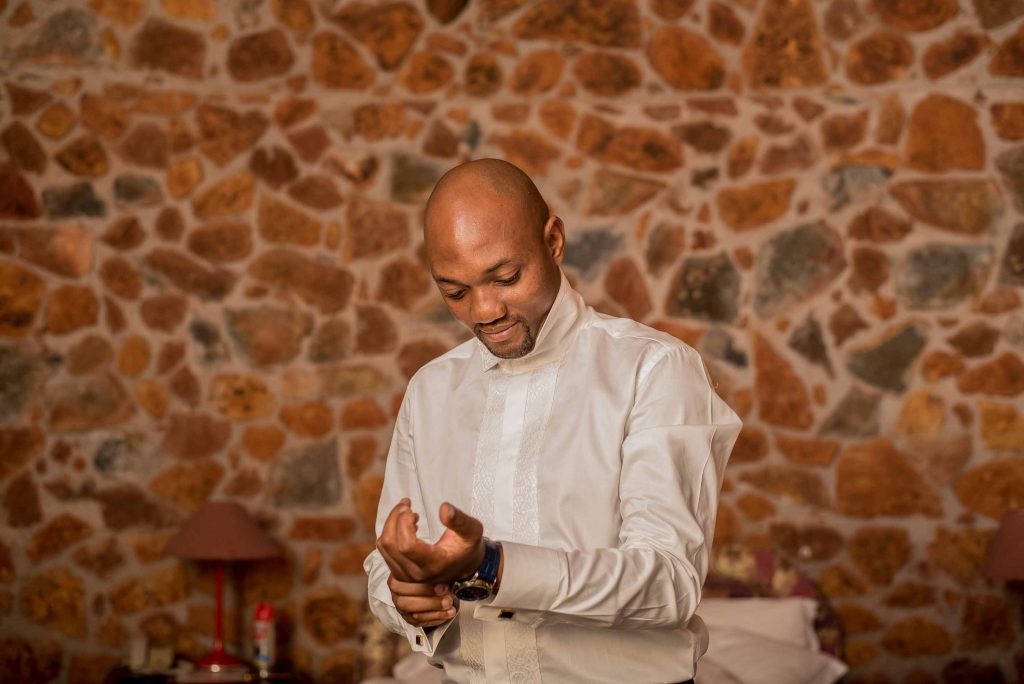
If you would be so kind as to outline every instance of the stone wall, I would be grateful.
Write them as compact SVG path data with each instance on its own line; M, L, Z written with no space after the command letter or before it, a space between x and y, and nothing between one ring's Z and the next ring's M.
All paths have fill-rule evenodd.
M835 603L849 631L846 656L857 682L1015 681L1024 674L1024 617L1019 596L979 572L986 544L1004 510L1024 506L1024 79L1024 0L495 0L371 3L301 0L90 0L86 2L0 0L0 517L0 666L23 681L86 681L123 656L134 633L194 654L206 648L212 623L211 576L159 553L181 519L207 497L240 500L288 547L287 559L237 569L240 598L276 602L289 658L323 682L348 682L358 670L365 583L359 563L369 548L386 447L405 382L421 364L463 339L421 267L419 207L438 175L461 159L506 157L531 173L568 228L567 273L594 306L663 328L702 350L721 393L747 422L727 474L717 540L771 544L798 559Z

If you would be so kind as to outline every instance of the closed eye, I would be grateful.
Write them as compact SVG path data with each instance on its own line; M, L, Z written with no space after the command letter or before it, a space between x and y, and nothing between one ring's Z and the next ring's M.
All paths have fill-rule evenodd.
M496 280L495 283L499 285L506 286L512 285L518 281L520 276L520 272L516 272L514 275L506 279Z
M442 291L442 294L445 298L455 300L459 300L463 298L465 294L465 290L461 290L454 292L446 292Z

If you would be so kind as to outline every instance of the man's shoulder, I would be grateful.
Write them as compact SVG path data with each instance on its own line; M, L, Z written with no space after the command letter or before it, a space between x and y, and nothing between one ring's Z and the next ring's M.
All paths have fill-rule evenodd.
M443 378L450 378L468 363L477 356L475 338L470 338L441 355L429 361L416 371L408 383L410 388L422 383L430 383Z
M631 349L639 353L652 354L677 353L685 355L698 354L693 348L675 336L628 318L617 317L595 312L591 314L591 323L588 327L592 334L604 339L607 343L621 348L625 351Z

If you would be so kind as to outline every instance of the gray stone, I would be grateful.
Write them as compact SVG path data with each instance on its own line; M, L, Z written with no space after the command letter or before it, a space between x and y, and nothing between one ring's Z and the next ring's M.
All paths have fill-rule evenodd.
M853 387L838 404L821 427L820 433L848 437L872 437L879 434L879 403L881 398L880 394L862 390L857 387Z
M888 168L881 166L849 165L843 165L834 169L823 177L823 187L832 199L830 211L838 211L852 202L861 203L867 201L880 195L892 173Z
M820 293L842 272L846 265L840 236L821 222L803 225L776 235L761 248L757 258L755 308L761 317L770 318L779 314L791 305Z
M399 202L419 204L425 201L444 171L440 165L401 153L397 153L391 156L391 167L390 186L392 199Z
M146 438L140 433L105 439L96 450L93 457L93 464L97 471L105 475L112 476L133 473L144 473L150 470L152 453L146 449Z
M745 368L748 364L748 356L747 352L735 346L735 338L724 329L719 327L713 327L700 340L701 351L712 357L718 358L737 367Z
M341 482L337 444L334 439L302 449L293 450L282 455L277 459L270 475L269 492L272 503L277 507L288 508L319 508L337 504L341 497Z
M824 368L830 377L833 377L833 370L825 344L820 323L810 314L802 324L793 329L788 340L788 345L809 361Z
M209 364L227 360L230 355L228 347L222 338L219 329L213 324L205 320L195 319L189 324L189 331L192 337L203 349L202 361Z
M999 279L1001 284L1018 287L1024 287L1024 223L1019 223L1015 227L1005 249Z
M85 10L69 8L53 15L48 19L34 41L18 49L18 58L23 59L64 63L73 62L94 62L104 53L102 43L99 39L95 17Z
M736 319L740 287L740 275L736 267L725 253L710 257L693 257L685 259L672 281L665 308L667 315L728 323Z
M906 372L925 346L926 338L911 324L874 347L852 354L849 359L847 366L852 373L866 382L882 389L901 393L906 387L905 380Z
M607 229L595 229L571 236L567 241L565 249L564 263L568 266L574 268L586 279L591 279L600 271L600 267L617 251L622 241L622 236L613 233Z
M352 353L353 339L352 330L348 323L341 319L331 319L323 323L317 330L310 342L308 356L310 361L318 363L338 361L348 357Z
M60 363L59 358L46 353L44 349L36 345L27 344L0 345L0 422L19 416L27 407L28 402L32 399L45 381L53 368Z
M993 250L987 246L930 244L911 252L900 266L895 279L896 293L901 302L910 309L934 310L950 307L980 292L986 281L992 264Z
M1024 145L1005 152L996 157L995 162L996 166L1002 174L1005 186L1009 189L1014 201L1017 211L1024 212Z
M159 205L164 200L160 184L152 178L130 174L121 174L114 180L114 191L117 206L122 208L131 207L147 207Z
M470 150L475 150L478 146L482 136L482 132L478 122L475 120L471 120L466 126L464 131L459 139L465 143Z
M71 185L47 188L42 191L43 202L49 218L57 219L68 218L76 216L97 217L106 217L106 205L96 194L90 182L79 182Z

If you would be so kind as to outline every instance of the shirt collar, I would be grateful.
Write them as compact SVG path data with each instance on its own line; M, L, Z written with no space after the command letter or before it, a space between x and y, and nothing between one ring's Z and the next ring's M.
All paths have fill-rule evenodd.
M572 288L564 274L560 272L560 285L559 290L538 335L534 348L525 356L513 359L502 359L491 353L477 337L476 342L481 358L483 371L488 371L499 365L503 371L516 373L533 369L559 359L563 356L582 321L586 306L581 295Z

